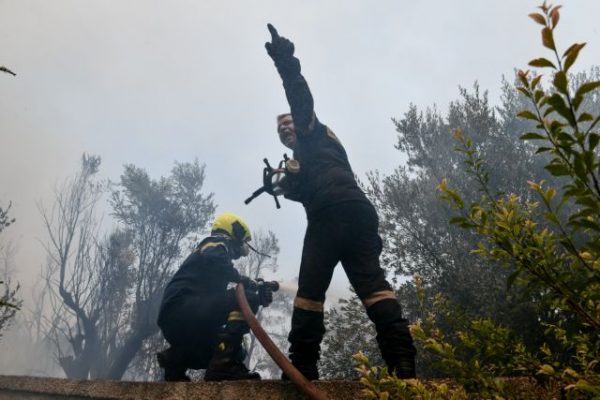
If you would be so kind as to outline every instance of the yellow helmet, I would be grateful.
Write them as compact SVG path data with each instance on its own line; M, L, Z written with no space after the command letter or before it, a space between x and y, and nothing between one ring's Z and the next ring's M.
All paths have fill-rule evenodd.
M212 232L222 232L226 233L234 239L242 243L244 243L251 240L251 234L248 225L238 216L232 213L222 213L216 217L212 225Z

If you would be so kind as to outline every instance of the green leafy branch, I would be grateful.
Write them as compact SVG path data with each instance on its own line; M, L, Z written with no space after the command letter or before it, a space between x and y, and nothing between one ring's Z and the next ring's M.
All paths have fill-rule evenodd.
M400 379L393 375L390 375L386 368L372 367L367 357L361 352L353 356L357 364L356 370L360 375L360 381L364 386L362 392L363 398L378 400L411 400L415 399L428 400L465 400L470 399L466 391L459 385L453 385L443 382L438 383L434 382L425 383L414 379L406 380Z
M562 382L563 388L575 398L580 394L596 396L600 393L600 375L598 363L600 352L600 206L598 147L600 136L596 129L600 116L583 110L582 106L592 91L600 87L600 81L586 82L573 89L568 72L586 43L575 43L560 56L555 43L554 32L560 18L560 7L544 4L540 8L541 12L529 15L535 22L542 25L542 45L552 51L555 61L539 57L529 62L531 67L552 69L551 87L546 91L540 83L544 75L518 71L520 83L518 90L532 102L532 109L519 112L519 117L536 122L537 131L523 134L521 140L542 142L535 154L546 153L551 157L544 169L565 182L561 190L545 186L544 182L527 182L540 201L526 201L514 194L493 197L489 191L485 162L478 154L472 141L458 130L453 134L459 144L456 150L465 155L466 170L472 176L483 193L481 200L465 206L461 194L450 188L445 179L438 186L442 198L451 204L460 214L449 221L475 233L482 239L472 253L517 269L507 280L508 286L517 283L551 305L558 324L547 324L547 333L551 333L558 342L562 353L571 356L561 360L555 358L546 344L540 348L537 374ZM416 332L450 365L458 366L466 358L456 356L448 342L435 341L435 331ZM568 319L569 330L564 327ZM476 331L475 325L469 331Z
M518 116L536 122L536 127L542 132L529 132L520 137L524 140L540 140L548 142L549 146L539 146L537 153L548 152L554 157L545 168L554 176L569 176L573 180L565 185L565 200L572 199L583 208L581 212L571 217L569 222L572 226L600 231L600 225L596 222L600 211L598 204L600 197L598 150L600 134L594 130L600 119L600 115L596 115L580 110L587 94L600 87L600 81L587 82L572 90L568 72L577 59L586 43L574 43L560 56L555 44L554 32L560 17L559 6L552 7L545 4L540 7L542 13L529 14L532 19L543 26L542 33L542 42L545 47L551 50L555 58L555 64L546 58L537 58L529 62L529 66L552 69L552 91L546 92L541 85L542 74L532 77L529 71L519 71L518 76L522 86L517 89L532 101L534 109L521 111ZM589 216L595 217L590 221Z

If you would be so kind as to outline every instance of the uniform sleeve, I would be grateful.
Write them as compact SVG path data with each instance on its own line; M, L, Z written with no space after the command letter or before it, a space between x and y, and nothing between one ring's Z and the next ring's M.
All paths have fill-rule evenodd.
M294 76L289 77L283 80L283 84L296 129L299 134L304 136L312 132L314 128L316 119L314 111L314 103L312 95L305 78L299 73Z
M293 55L288 58L284 58L277 63L278 67L278 71L282 79L285 92L295 125L297 133L302 136L312 133L315 127L316 121L316 117L314 111L314 103L312 95L308 85L300 70L300 61Z

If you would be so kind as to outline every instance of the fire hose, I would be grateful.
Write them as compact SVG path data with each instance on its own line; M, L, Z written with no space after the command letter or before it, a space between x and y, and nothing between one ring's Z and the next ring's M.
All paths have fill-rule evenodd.
M238 283L236 289L236 298L244 317L250 328L258 340L270 356L275 362L298 388L307 395L311 400L328 400L327 395L321 391L310 381L299 372L278 348L264 330L254 315L250 307L246 297L244 287L242 283Z

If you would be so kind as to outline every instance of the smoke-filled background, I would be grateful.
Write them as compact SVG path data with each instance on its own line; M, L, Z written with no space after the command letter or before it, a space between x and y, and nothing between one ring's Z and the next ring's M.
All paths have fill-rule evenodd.
M388 173L404 160L395 148L395 128L390 118L402 116L411 103L423 106L435 104L443 110L457 94L459 85L470 87L475 80L489 92L492 103L498 101L501 76L512 80L515 68L525 68L527 61L540 52L538 28L527 17L538 1L387 1L303 2L281 1L230 2L218 1L72 1L0 0L0 62L18 75L0 74L0 207L12 202L11 214L17 220L2 236L15 245L13 280L21 282L25 309L34 301L29 293L45 261L43 242L47 241L38 205L51 205L54 187L77 171L83 152L101 156L100 176L116 181L127 163L146 169L152 178L168 174L175 162L198 160L206 165L205 191L214 193L217 212L232 211L244 217L253 229L271 230L279 239L279 278L291 280L297 275L305 221L301 205L285 201L279 211L270 197L262 196L247 206L242 201L261 185L262 157L277 162L285 151L275 132L275 115L288 110L280 80L263 47L269 36L265 25L272 22L282 35L292 39L315 100L316 114L335 132L345 146L356 174L363 179L367 171L378 170ZM600 48L598 21L600 5L596 0L566 1L559 32L562 44L590 40L576 67L583 70L597 61ZM333 299L347 292L347 280L338 268L330 294Z

